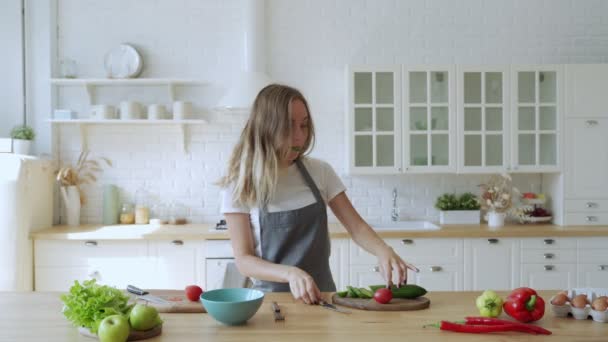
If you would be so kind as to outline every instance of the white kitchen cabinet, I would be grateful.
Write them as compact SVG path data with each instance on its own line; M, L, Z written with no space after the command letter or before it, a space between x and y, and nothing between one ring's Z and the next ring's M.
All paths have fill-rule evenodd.
M35 240L35 290L62 291L67 291L72 284L74 280L97 279L99 283L122 288L129 284L144 286L155 276L152 265L148 256L148 241L90 240L86 241L64 240Z
M577 248L578 258L577 270L578 276L578 287L605 287L608 282L608 237L588 237L577 239L578 244Z
M521 264L521 286L530 287L539 290L561 290L570 289L576 287L577 276L576 271L576 264L566 264L548 263L544 264Z
M418 273L408 272L408 283L414 283L423 287L429 291L461 291L464 289L463 284L464 272L462 263L458 264L445 264L438 263L434 264L415 264L421 271Z
M348 66L347 71L347 119L349 171L354 174L374 174L399 173L401 166L401 114L400 91L401 87L400 72L400 66Z
M458 172L463 173L487 173L502 172L510 170L509 148L510 132L509 70L508 66L466 66L458 67L457 96L458 110Z
M229 263L234 263L234 259L230 258L219 258L215 259L211 258L207 258L205 261L205 283L204 287L205 291L223 288L224 280L226 272L226 269Z
M368 287L371 285L375 285L384 284L385 282L378 266L364 265L351 265L349 269L350 271L350 279L349 283L337 289L344 290L347 285L359 287Z
M402 147L403 151L403 172L454 172L456 168L456 118L455 95L455 72L453 66L423 66L419 67L405 66L403 72L403 121L402 125L403 135Z
M511 152L512 170L520 172L559 172L561 163L561 122L563 107L563 97L564 87L562 66L556 65L534 65L530 66L511 66L511 123L512 141Z
M513 238L484 238L480 239L464 239L464 290L483 290L487 289L500 290L509 290L518 287L520 283L519 275L520 261L520 240Z
M331 253L329 262L332 275L337 289L340 290L345 288L349 283L349 239L331 239Z
M566 72L566 85L567 89L566 102L566 117L608 117L608 108L607 110L608 99L606 96L606 89L608 89L608 64L569 64L565 66Z
M608 282L608 260L603 263L585 264L578 264L578 287L590 287L594 288L601 287L605 287Z
M150 241L150 252L153 262L156 276L150 285L144 285L149 288L183 290L186 286L194 284L202 284L199 272L199 264L203 263L203 243L199 241L169 240L160 240L156 241Z

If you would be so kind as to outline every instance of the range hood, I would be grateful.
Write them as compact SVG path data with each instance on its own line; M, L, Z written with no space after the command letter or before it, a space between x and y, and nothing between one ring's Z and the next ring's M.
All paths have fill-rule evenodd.
M238 110L250 109L256 96L261 89L272 82L266 73L265 68L265 0L243 0L244 19L243 42L243 64L241 70L232 81L227 93L219 100L218 107L223 109Z

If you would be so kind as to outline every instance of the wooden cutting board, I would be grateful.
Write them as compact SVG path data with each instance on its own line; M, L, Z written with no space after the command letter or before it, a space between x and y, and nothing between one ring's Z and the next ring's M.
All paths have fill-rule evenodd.
M135 341L147 339L161 335L162 331L162 324L158 326L149 330L143 331L139 331L131 329L129 336L127 341ZM89 337L93 338L98 339L97 335L92 333L89 329L81 327L78 330L80 334Z
M169 306L148 302L148 305L153 306L161 313L205 313L206 311L201 302L193 302L186 298L184 291L178 290L147 290L150 294L164 299L174 304ZM137 300L138 303L145 303L145 300ZM128 294L134 301L135 295Z
M385 304L378 303L373 299L345 298L339 297L336 293L332 297L332 303L356 309L374 311L401 311L420 310L428 308L430 305L430 300L425 297L420 297L412 299L393 298L389 303Z

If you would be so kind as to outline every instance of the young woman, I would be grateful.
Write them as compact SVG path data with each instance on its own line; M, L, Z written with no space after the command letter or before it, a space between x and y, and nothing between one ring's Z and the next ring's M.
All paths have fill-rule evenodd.
M253 286L264 291L283 292L291 291L294 297L308 304L318 303L321 299L321 292L336 291L329 265L330 245L326 210L327 204L358 245L377 257L382 274L388 285L392 284L393 275L400 285L406 281L407 268L417 269L402 260L375 232L359 215L344 192L346 188L328 163L304 156L312 149L314 138L314 126L307 102L299 90L283 85L273 84L262 89L256 97L251 114L231 155L227 173L218 183L223 187L221 211L225 216L237 266L242 275L252 278Z

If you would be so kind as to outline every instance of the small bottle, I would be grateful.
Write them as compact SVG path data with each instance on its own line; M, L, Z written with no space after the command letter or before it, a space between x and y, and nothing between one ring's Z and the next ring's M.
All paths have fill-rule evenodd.
M135 224L149 224L149 213L150 215L149 209L147 205L147 199L145 191L142 189L136 190L136 196L135 219Z
M133 205L129 203L123 203L121 208L120 217L120 223L123 224L133 224L135 221L135 216L133 210Z

